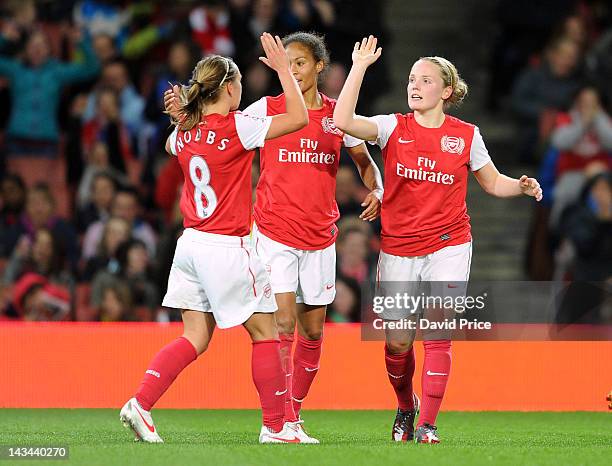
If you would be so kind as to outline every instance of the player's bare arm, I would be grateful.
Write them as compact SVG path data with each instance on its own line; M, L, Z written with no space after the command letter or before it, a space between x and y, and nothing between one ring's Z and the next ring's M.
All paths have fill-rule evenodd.
M261 37L262 46L266 56L258 58L277 73L286 99L286 113L273 116L266 138L271 139L296 131L304 127L309 123L308 114L303 97L297 83L291 73L289 61L286 51L279 36L274 37L268 33L264 33Z
M542 198L542 190L539 183L535 178L531 178L524 174L520 179L512 178L500 173L491 161L482 168L474 172L474 175L481 186L487 193L497 197L511 197L518 196L522 194L533 197L539 202Z
M355 111L359 93L363 80L367 68L378 60L382 52L382 48L377 46L377 38L371 35L367 38L363 38L361 42L356 42L352 55L353 64L339 97L334 112L334 122L336 126L343 131L357 138L369 141L376 141L378 133L378 127L375 123L357 115L355 115Z
M360 218L366 221L374 221L380 213L383 190L383 184L380 172L367 149L366 145L363 143L360 145L348 148L347 150L358 170L361 178L364 184L370 191L361 204L364 209L360 216Z

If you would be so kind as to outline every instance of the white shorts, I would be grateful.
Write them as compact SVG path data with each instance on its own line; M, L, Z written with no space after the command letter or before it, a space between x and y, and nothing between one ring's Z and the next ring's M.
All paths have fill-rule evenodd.
M406 257L393 255L380 251L377 274L377 294L384 296L392 296L398 293L406 293L417 296L422 293L443 297L465 297L470 270L472 253L472 242L446 247L427 255ZM383 317L390 320L396 320L407 317L405 310L391 309L383 313Z
M277 293L296 292L296 302L319 306L330 304L335 298L336 258L335 243L322 250L304 250L291 247L271 239L266 236L253 225L253 239L256 253L265 265L266 270L269 274L273 292Z
M212 234L188 228L178 240L168 282L168 289L161 305L168 307L212 313L219 328L227 328L242 324L255 312L273 313L278 309L265 268L250 246L249 238Z

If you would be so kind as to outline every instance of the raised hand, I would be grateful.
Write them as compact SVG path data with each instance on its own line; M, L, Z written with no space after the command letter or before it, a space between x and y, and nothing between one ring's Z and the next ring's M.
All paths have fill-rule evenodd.
M535 197L536 201L540 201L542 199L543 193L539 183L535 178L530 178L523 174L519 180L519 185L522 193L529 196Z
M180 113L180 87L177 85L173 85L171 89L166 90L164 94L164 105L165 111L173 120L178 121Z
M289 70L289 60L281 40L279 36L273 36L265 31L261 37L261 43L266 56L264 57L259 57L259 60L278 73Z
M367 38L363 38L361 42L356 42L354 48L352 55L352 60L354 65L362 65L367 67L374 63L381 55L382 51L382 47L377 47L377 38L371 35Z

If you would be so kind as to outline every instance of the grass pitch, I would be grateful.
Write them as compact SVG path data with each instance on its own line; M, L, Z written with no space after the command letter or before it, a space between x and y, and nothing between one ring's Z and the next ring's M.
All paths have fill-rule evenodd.
M389 440L394 413L390 411L304 411L307 431L321 440L321 445L261 445L257 443L261 420L259 412L251 410L153 410L153 416L160 434L166 443L157 445L134 443L131 431L123 428L119 420L119 409L0 409L0 445L68 445L71 456L66 460L0 460L0 464L31 465L161 465L286 465L290 466L418 464L422 466L443 464L462 465L486 464L491 465L612 465L612 413L552 413L482 412L474 413L442 412L437 422L443 444L436 445L395 444Z

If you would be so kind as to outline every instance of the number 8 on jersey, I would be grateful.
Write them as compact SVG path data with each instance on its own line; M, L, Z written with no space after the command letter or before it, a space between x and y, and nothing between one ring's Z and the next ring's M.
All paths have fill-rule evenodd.
M194 198L198 217L204 219L212 216L217 206L217 197L215 192L210 185L211 174L208 166L205 160L200 155L194 155L191 159L189 165L189 172L191 181L194 186ZM203 198L205 198L206 204Z

